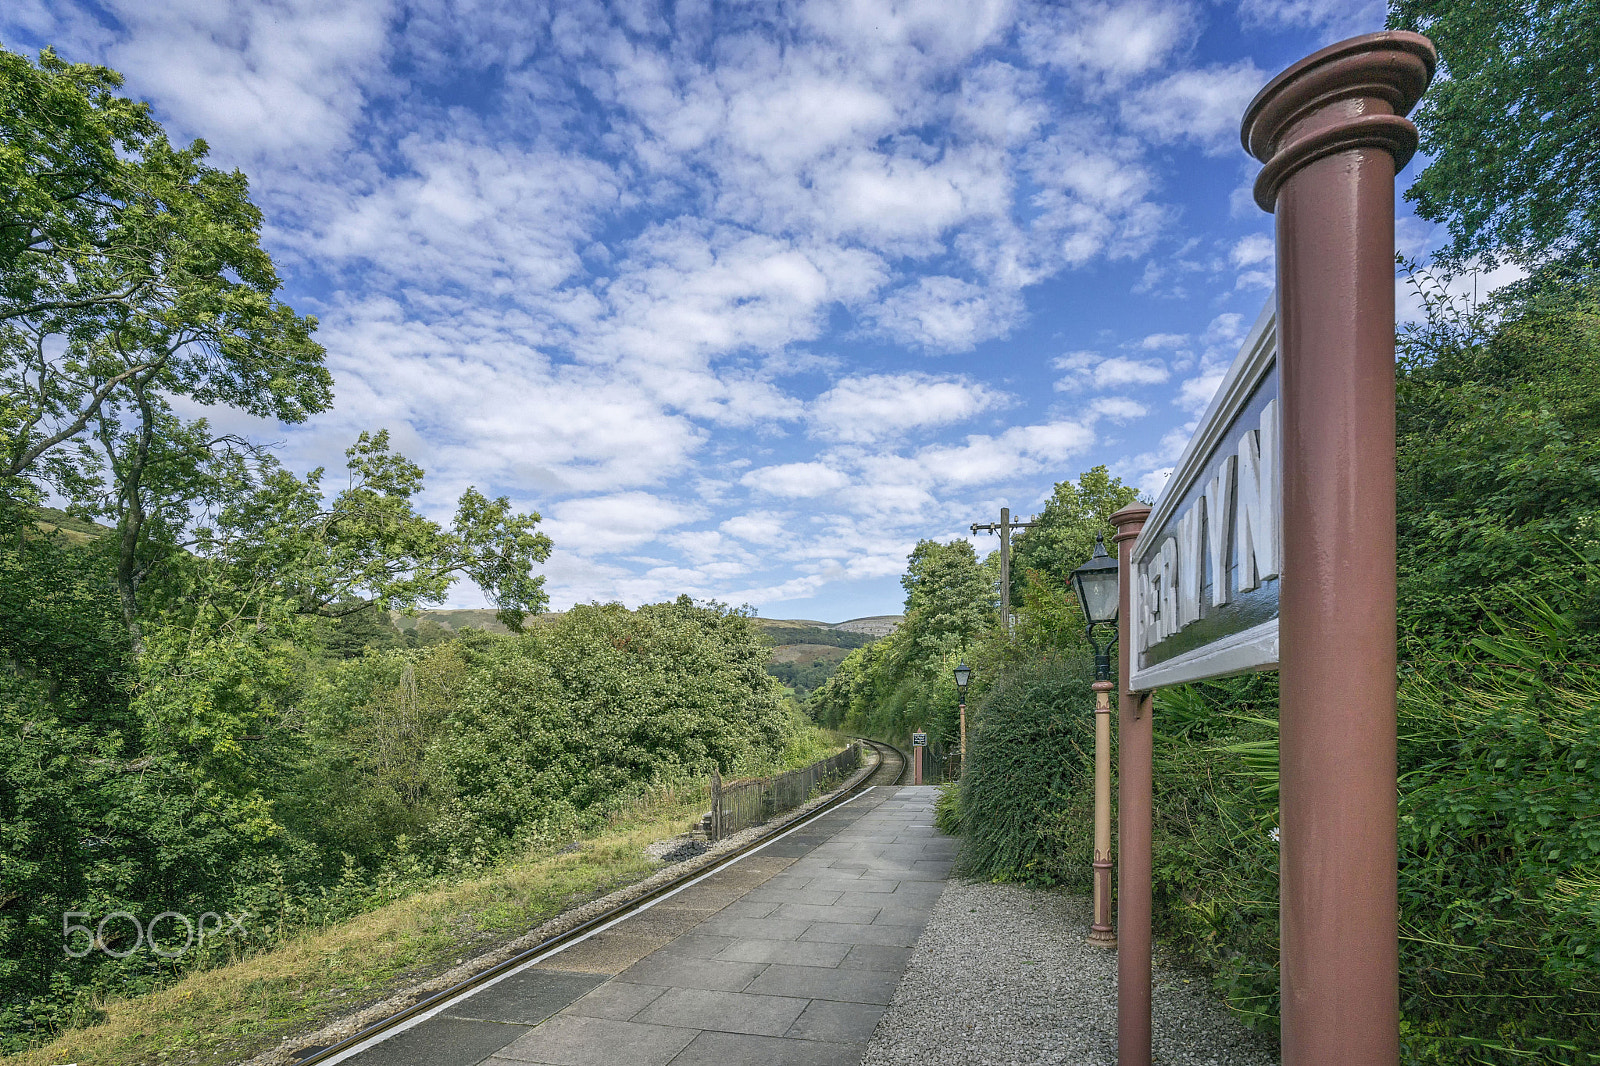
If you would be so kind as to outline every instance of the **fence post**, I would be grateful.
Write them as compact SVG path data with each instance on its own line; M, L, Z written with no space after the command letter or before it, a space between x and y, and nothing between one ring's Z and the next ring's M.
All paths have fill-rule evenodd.
M711 829L713 842L720 841L722 837L723 803L720 770L714 766L712 773L711 782L712 810L712 822Z

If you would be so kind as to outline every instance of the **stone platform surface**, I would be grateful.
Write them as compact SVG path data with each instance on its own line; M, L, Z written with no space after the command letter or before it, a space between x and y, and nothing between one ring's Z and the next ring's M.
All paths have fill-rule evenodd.
M357 1066L711 1066L827 1066L860 1064L866 1044L887 1008L949 873L957 842L933 828L934 787L878 786L640 913L458 1001L436 1016L346 1059Z

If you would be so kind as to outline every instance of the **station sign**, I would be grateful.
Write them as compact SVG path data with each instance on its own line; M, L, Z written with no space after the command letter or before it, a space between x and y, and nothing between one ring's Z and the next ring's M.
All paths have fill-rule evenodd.
M922 747L927 745L928 737L926 732L914 732L912 738L913 747Z
M1278 666L1278 613L1282 547L1281 429L1275 301L1270 299L1240 349L1132 548L1131 632L1132 652L1131 690L1137 691Z

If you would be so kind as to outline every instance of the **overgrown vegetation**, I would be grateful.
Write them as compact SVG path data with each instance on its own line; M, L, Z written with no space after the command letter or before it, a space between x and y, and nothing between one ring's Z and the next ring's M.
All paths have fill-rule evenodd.
M997 565L980 563L969 541L958 539L945 544L923 539L911 553L902 583L907 593L904 622L888 636L852 651L828 680L812 694L806 705L813 718L826 727L902 742L913 729L928 729L948 742L958 734L956 693L951 669L998 616Z
M1436 86L1418 121L1436 158L1412 192L1424 215L1451 223L1453 244L1428 273L1414 273L1428 315L1399 336L1397 386L1399 623L1399 865L1403 1058L1408 1064L1600 1063L1600 660L1600 282L1594 254L1592 179L1597 155L1581 121L1562 117L1593 95L1593 5L1400 3L1395 18L1433 33L1452 80ZM1154 886L1157 935L1211 972L1215 989L1246 1022L1272 1033L1278 1028L1277 678L1262 674L1165 690L1156 697ZM1090 695L1061 663L1083 661L1078 612L1059 588L1025 573L1019 627L1011 641L979 640L991 668L977 673L967 778L939 801L939 823L964 833L962 863L981 876L1084 889L1090 856L1086 735ZM1524 263L1532 273L1479 303L1449 296L1450 269L1470 269L1478 256ZM1087 525L1071 550L1055 553L1052 569L1063 575L1089 555ZM1045 744L1062 753L1059 763L1038 755Z
M385 431L360 434L338 485L288 470L267 449L182 413L204 404L296 423L333 401L314 322L283 304L244 176L207 167L204 143L174 148L144 106L120 97L114 71L0 51L0 664L0 1051L17 1050L98 1018L105 1002L152 992L196 971L273 948L300 934L563 844L653 794L708 774L755 775L826 755L818 734L765 670L769 646L746 613L682 599L629 611L616 604L580 606L544 625L522 626L548 602L535 569L551 552L538 516L468 488L443 524L418 510L425 472L391 449ZM461 577L483 590L510 634L395 629L384 614L440 602Z
M559 847L519 853L491 869L411 877L374 887L352 886L356 892L328 910L328 920L285 932L274 948L189 973L161 990L104 1003L102 1021L91 1027L67 1031L50 1043L6 1060L16 1066L52 1066L67 1062L91 1063L242 1059L291 1035L309 1031L424 975L429 977L526 933L568 907L655 872L643 845L677 832L703 811L709 789L703 780L694 791L646 794L636 808L620 808L611 825Z
M1600 1062L1600 826L1600 665L1596 621L1600 576L1600 429L1594 404L1600 389L1600 286L1592 273L1551 268L1473 308L1430 291L1431 317L1401 337L1399 375L1399 558L1402 653L1399 760L1403 1039L1410 1063ZM1157 934L1211 971L1216 989L1245 1020L1271 1033L1278 1025L1277 681L1269 674L1163 690L1156 703L1154 885ZM1088 719L1092 699L1081 672L1081 622L1068 593L1030 575L1015 637L978 641L968 775L941 817L965 835L961 862L981 876L1084 890L1090 850Z

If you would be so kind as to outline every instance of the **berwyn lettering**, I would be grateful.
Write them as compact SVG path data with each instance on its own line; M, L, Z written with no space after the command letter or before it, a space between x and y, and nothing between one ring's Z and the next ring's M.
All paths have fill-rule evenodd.
M1141 650L1147 650L1202 618L1202 587L1209 573L1211 587L1210 606L1225 606L1236 594L1251 591L1280 575L1280 555L1277 483L1280 451L1278 403L1274 398L1263 407L1258 428L1244 433L1235 452L1222 456L1202 495L1172 523L1175 533L1165 538L1138 571Z

